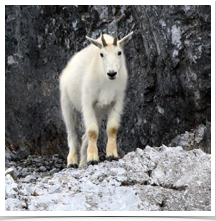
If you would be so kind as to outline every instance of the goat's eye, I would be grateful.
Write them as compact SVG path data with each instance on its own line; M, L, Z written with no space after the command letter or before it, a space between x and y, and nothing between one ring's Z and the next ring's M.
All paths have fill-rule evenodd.
M120 56L122 52L120 50L118 53L119 57Z
M103 53L100 53L100 56L103 57L104 56Z

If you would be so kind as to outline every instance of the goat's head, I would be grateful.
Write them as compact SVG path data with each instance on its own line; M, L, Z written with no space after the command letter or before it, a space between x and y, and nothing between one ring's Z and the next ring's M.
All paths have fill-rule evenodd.
M115 34L115 36L112 42L106 42L105 38L104 37L102 33L101 37L101 41L97 39L97 40L90 38L87 35L86 37L89 41L100 49L99 54L103 62L104 69L108 79L113 80L117 78L121 67L122 61L123 45L128 42L133 32L131 32L119 41L117 39L117 34Z

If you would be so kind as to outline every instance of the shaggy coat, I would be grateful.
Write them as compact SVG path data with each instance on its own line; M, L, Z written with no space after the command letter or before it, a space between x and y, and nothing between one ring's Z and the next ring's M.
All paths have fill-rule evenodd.
M92 44L91 44L73 56L63 71L60 78L61 108L68 135L68 140L69 152L67 160L68 167L78 168L78 146L77 135L75 131L76 118L75 113L75 109L82 112L86 131L82 139L82 144L80 152L80 158L79 167L80 167L86 164L97 164L99 160L98 155L97 142L99 130L103 115L108 113L107 130L108 140L106 150L106 156L108 160L113 160L118 159L116 140L117 133L120 121L120 116L122 112L124 95L126 87L128 75L125 63L125 57L123 51L123 45L130 39L132 32L121 40L117 42L117 35L114 39L112 36L104 34L96 40L86 37Z

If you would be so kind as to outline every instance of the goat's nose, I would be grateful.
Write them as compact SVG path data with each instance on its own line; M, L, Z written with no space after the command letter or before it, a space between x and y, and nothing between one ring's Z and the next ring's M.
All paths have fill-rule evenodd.
M110 72L106 74L111 78L114 78L117 73L118 72Z

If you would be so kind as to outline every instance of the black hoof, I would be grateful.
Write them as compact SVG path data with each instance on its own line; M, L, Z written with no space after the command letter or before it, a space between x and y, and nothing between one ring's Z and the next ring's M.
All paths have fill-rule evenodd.
M76 164L70 164L69 163L68 168L78 168L78 165Z
M118 161L119 159L119 157L116 157L112 155L105 158L107 159L106 160L111 161L115 160L113 161Z
M98 163L98 161L92 160L93 161L88 161L87 163L88 167L90 165L97 165Z

